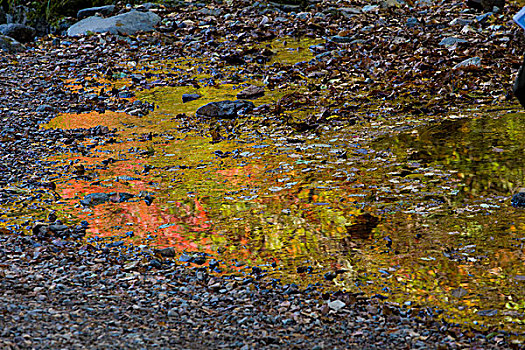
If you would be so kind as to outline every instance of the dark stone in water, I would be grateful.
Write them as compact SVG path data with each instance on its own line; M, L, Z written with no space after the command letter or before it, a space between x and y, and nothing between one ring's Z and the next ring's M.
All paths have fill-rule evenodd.
M184 103L199 99L202 96L198 94L183 94L182 97L182 102Z
M354 238L358 238L365 239L370 238L372 230L377 226L379 222L378 218L368 213L364 213L356 217L355 223L351 226L347 226L347 231L350 236Z
M86 195L80 202L83 206L95 206L110 201L116 203L120 203L125 202L134 197L134 195L132 194L121 192L113 192L109 193L94 193Z
M255 107L253 102L244 100L240 101L239 100L233 101L225 100L227 101L212 102L205 105L199 108L196 112L196 117L203 117L223 119L233 119L237 117L239 113L242 113L250 110Z
M154 199L154 197L150 195L146 195L144 198L144 200L147 206L150 206L152 203Z
M198 265L202 265L206 262L206 258L203 256L196 255L198 256L192 256L191 262L196 264Z
M102 204L110 200L110 195L106 193L93 193L85 196L83 200L80 201L81 204L85 206L93 206L97 205Z
M217 266L218 268L219 262L217 260L213 259L209 262L209 266L211 270L212 268L212 270L216 268Z
M517 208L525 208L525 192L519 192L513 196L511 201L511 205Z

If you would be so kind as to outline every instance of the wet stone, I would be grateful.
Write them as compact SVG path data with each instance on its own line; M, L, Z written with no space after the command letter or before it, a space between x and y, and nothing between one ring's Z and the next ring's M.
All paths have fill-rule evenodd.
M519 192L513 196L511 201L511 205L517 208L525 208L525 192Z
M110 195L106 193L93 193L85 196L83 200L80 201L81 204L85 206L95 206L101 204L102 204L110 200Z
M251 85L246 88L237 94L237 98L240 99L255 99L264 95L264 88L262 87L257 86L253 85Z
M337 35L332 37L331 36L331 40L338 43L351 43L354 39L354 37L342 36Z
M248 111L254 108L256 106L250 101L230 101L226 101L212 102L205 105L199 108L196 112L197 117L201 117L224 119L233 119L238 117L238 115Z
M200 97L201 99L201 95L197 94L183 94L182 97L182 102L184 103L199 99Z
M159 249L155 251L161 255L161 256L166 257L175 257L175 249L171 247L166 247L168 248Z

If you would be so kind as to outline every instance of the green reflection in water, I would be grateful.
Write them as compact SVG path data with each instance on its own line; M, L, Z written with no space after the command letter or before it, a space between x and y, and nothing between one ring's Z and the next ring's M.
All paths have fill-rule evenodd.
M498 118L447 120L392 137L380 139L373 147L391 150L401 170L391 174L398 179L408 178L437 170L446 174L437 183L447 190L429 198L442 201L441 207L427 215L419 215L413 210L411 215L394 214L384 221L383 232L394 240L394 250L369 261L374 265L372 271L391 265L388 274L377 274L368 280L383 280L388 288L395 290L391 298L400 302L410 299L421 305L435 305L446 310L446 317L456 322L471 322L523 330L525 303L525 252L523 244L525 237L525 214L523 210L510 207L510 198L524 183L525 118L523 114L509 114ZM411 200L425 202L425 194L421 193L419 197ZM453 182L460 187L453 188Z
M396 156L406 162L412 161L421 163L423 167L428 164L437 163L458 171L464 184L463 190L472 198L479 196L498 195L506 196L524 185L525 179L524 175L525 143L524 133L525 127L525 119L523 114L511 114L498 118L491 118L448 120L425 127L419 128L410 133L405 133L393 138L388 138L382 143L383 147L389 147Z

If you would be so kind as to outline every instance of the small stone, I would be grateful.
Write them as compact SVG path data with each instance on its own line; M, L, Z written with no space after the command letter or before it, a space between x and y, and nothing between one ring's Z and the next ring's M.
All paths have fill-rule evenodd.
M466 43L467 41L467 40L459 38L453 37L445 37L440 41L439 45L447 47L449 47L459 43Z
M203 117L223 119L234 119L238 117L238 115L250 110L256 106L250 101L238 100L234 101L230 101L226 101L212 102L205 105L199 108L196 112L196 117Z
M471 67L470 68L480 67L481 65L481 58L479 57L473 57L468 59L467 59L457 64L452 68L455 69L459 69Z
M55 109L51 106L46 104L42 104L44 105L41 105L36 108L36 112L47 112L52 111Z
M170 309L167 313L167 316L170 317L175 317L179 316L179 313L177 309L175 308Z
M201 95L197 94L183 94L182 97L182 102L184 103L199 99L200 97L201 99Z
M413 28L420 25L420 24L417 18L413 17L409 17L411 18L408 18L406 23L406 27L411 28Z
M191 262L196 264L198 265L202 265L206 262L206 258L205 257L200 255L197 255L192 257Z
M152 259L151 261L150 259L149 265L154 268L159 269L163 268L162 267L162 264L157 260L156 259Z
M253 85L251 85L246 88L237 94L237 98L240 99L255 99L264 95L264 88L262 87L257 86Z
M80 201L81 204L85 206L95 206L101 204L102 204L110 200L110 195L106 193L93 193L85 196L83 200Z
M165 248L157 250L155 251L158 253L162 256L165 257L175 257L175 249L172 247L169 247Z
M150 206L154 200L156 198L148 194L144 198L144 200L147 206Z
M335 301L328 302L328 307L333 310L337 312L338 311L347 305L343 302L339 300L335 300Z
M520 208L525 208L525 192L519 192L513 196L511 200L511 204L513 207Z

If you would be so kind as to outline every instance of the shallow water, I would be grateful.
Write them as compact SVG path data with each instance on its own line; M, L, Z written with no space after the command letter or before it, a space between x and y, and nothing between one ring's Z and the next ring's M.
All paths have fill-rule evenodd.
M304 285L318 283L328 290L338 288L385 297L390 301L411 306L415 309L431 307L443 310L446 319L481 326L493 326L522 331L523 321L525 274L525 210L510 207L510 198L524 183L524 118L522 114L488 115L481 118L450 119L384 136L364 122L353 126L327 127L318 135L294 135L285 130L251 126L250 121L223 122L219 125L224 141L212 143L210 131L218 126L217 122L191 120L196 109L208 102L232 99L248 82L199 87L167 87L144 91L136 97L159 106L143 118L117 113L60 116L47 127L87 127L101 124L117 128L118 136L116 144L97 145L89 156L70 155L57 159L62 165L72 161L86 165L87 179L67 174L57 182L59 194L63 197L61 214L67 221L87 220L90 224L89 234L160 247L176 247L179 252L203 252L220 261L217 273L249 273L252 266L260 266L269 277ZM84 209L77 203L88 193L115 191L135 194L134 198L124 203L108 203ZM290 91L273 90L254 102L259 105L276 101ZM201 94L201 99L183 104L180 95L194 92ZM325 279L325 273L338 274L332 282ZM155 198L149 206L143 199L147 194ZM113 158L109 165L102 166L101 161Z

